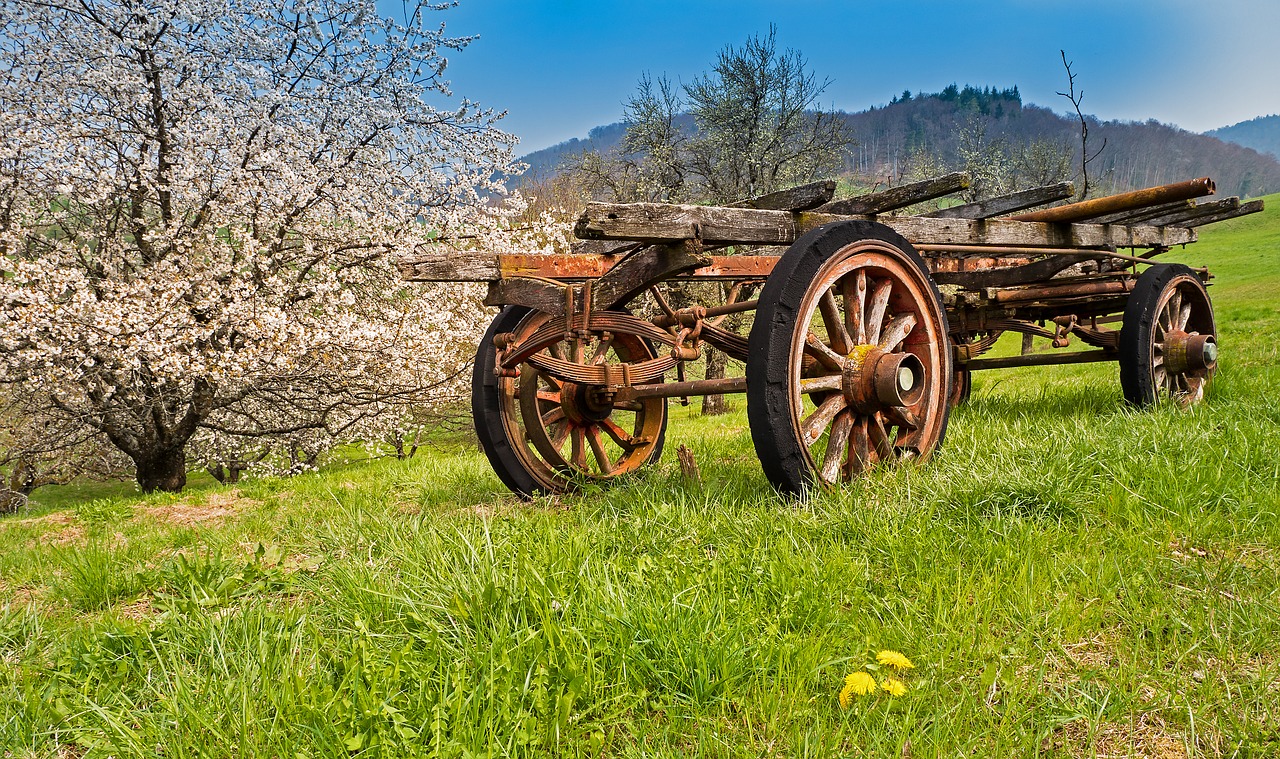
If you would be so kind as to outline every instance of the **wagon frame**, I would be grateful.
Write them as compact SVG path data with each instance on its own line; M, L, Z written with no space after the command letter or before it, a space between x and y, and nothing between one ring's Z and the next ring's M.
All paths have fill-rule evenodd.
M589 203L574 228L579 241L568 255L502 254L427 249L400 262L407 281L488 282L486 305L503 307L477 348L471 402L480 443L503 483L523 497L612 479L650 464L662 453L669 398L745 392L753 442L766 474L776 489L793 494L849 480L872 467L928 458L943 440L950 407L966 398L972 370L1105 361L1118 362L1124 398L1139 407L1165 397L1187 406L1200 400L1216 366L1218 351L1207 270L1154 262L1156 256L1196 241L1196 227L1262 210L1262 201L1195 201L1216 191L1208 178L1029 211L1073 196L1072 183L1061 183L916 215L901 210L966 189L970 177L957 173L837 201L834 181L818 182L725 206ZM683 369L709 345L746 364L745 376L688 381ZM724 302L673 305L661 288L680 281L726 282ZM1020 356L985 357L1008 331L1025 336ZM748 335L725 321L747 312L756 314ZM1050 339L1049 351L1030 351L1031 336Z

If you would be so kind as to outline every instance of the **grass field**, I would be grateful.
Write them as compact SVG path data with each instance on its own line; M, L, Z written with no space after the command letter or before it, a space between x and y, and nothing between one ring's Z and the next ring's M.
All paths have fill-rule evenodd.
M850 488L797 504L776 498L758 469L743 413L705 420L676 405L667 440L695 451L704 485L682 482L672 457L624 486L523 505L505 492L479 452L463 443L408 460L353 464L287 480L260 480L230 488L204 483L179 496L137 497L114 485L39 491L29 511L0 521L0 756L615 756L1094 757L1280 757L1280 354L1280 195L1267 213L1202 230L1202 241L1174 258L1212 267L1224 360L1207 402L1188 413L1165 407L1139 413L1123 406L1113 364L979 374L971 403L954 412L944 448L928 465L874 473ZM855 696L845 709L837 697L849 673L891 674L874 656L887 648L910 657L906 693Z

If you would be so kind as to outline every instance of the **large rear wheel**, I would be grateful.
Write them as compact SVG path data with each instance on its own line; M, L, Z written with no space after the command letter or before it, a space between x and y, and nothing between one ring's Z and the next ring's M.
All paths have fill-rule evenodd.
M814 485L845 483L871 467L927 458L944 439L954 370L946 319L940 295L925 266L908 241L884 225L860 220L827 224L802 236L782 257L763 288L749 341L748 376L748 413L753 442L767 477L782 493L801 494Z
M1135 406L1147 406L1162 398L1167 398L1185 407L1200 402L1216 367L1218 350L1213 309L1205 286L1193 270L1181 263L1151 266L1138 279L1129 297L1124 314L1119 345L1120 380L1125 399Z

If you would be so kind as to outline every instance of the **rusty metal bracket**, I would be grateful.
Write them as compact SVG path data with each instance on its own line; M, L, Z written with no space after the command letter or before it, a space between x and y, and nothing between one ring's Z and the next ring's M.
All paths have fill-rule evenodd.
M1052 319L1056 326L1051 344L1055 348L1062 348L1067 347L1070 343L1070 334L1076 329L1077 319L1076 315L1072 314L1070 315L1060 316Z

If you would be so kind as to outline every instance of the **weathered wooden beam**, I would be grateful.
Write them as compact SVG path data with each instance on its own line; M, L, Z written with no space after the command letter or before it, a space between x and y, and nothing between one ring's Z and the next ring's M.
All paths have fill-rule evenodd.
M1196 205L1195 200L1180 200L1169 203L1110 214L1093 218L1090 223L1102 224L1121 223L1132 225L1140 222L1146 219L1183 209L1192 208Z
M1031 208L1071 197L1075 192L1074 184L1070 182L1062 182L1057 184L1047 185L971 203L933 211L922 215L931 218L957 218L980 219L990 218Z
M511 277L490 282L484 302L488 306L521 305L555 316L563 315L566 302L565 285L555 281L534 277ZM573 288L572 293L575 311L582 310L582 288Z
M836 188L836 182L832 180L822 180L816 182L729 204L729 207L796 211L813 209L831 200Z
M816 212L845 215L870 215L882 213L951 194L968 188L971 183L970 176L964 172L957 172L951 174L914 183L902 185L883 191L831 202L817 208Z
M936 283L954 285L973 290L994 287L1009 287L1045 281L1058 273L1092 258L1087 255L1058 255L1025 264L1020 266L969 271L947 272L938 271L930 273Z
M570 253L576 255L622 255L641 247L641 243L627 240L578 240L571 243Z
M496 282L520 280L519 289L510 292L529 293L538 288L524 280L539 280L560 288L565 283L601 278L616 265L616 259L596 256L520 255L497 255L474 252L451 252L401 261L399 265L403 277L410 281L467 282ZM780 257L776 255L746 255L718 256L702 256L699 266L691 270L681 269L670 276L697 280L745 280L766 278ZM505 286L489 290L493 298L502 298L507 291ZM531 305L522 300L496 300L489 304L520 303ZM593 296L593 303L601 302Z
M1240 201L1239 197L1234 196L1223 199L1194 205L1190 208L1186 208L1142 220L1141 223L1156 226L1171 224L1184 224L1202 217L1215 216L1223 212L1234 211L1240 207Z
M689 244L646 247L628 256L592 283L592 309L608 309L624 305L656 283L680 273L711 264L711 258L694 252Z
M1237 209L1230 211L1223 211L1218 213L1200 217L1180 225L1183 228L1192 228L1264 211L1264 200L1254 200L1240 205Z
M780 211L663 204L617 204L591 203L574 228L577 236L593 239L642 239L653 243L698 238L705 244L790 244L807 231L823 224L854 218L814 212L793 213ZM1030 223L999 219L975 220L885 216L874 219L916 243L1058 247L1150 247L1180 245L1196 241L1195 234L1184 229L1135 226Z
M492 253L450 250L440 246L431 246L399 259L396 263L402 278L408 281L461 282L480 282L499 279L499 256Z

